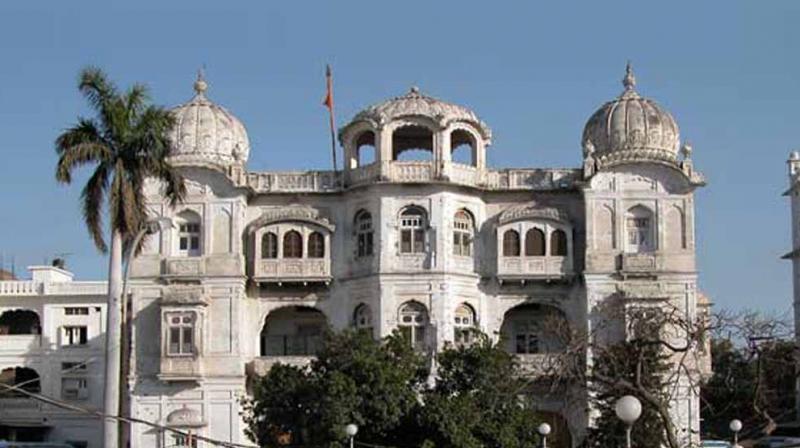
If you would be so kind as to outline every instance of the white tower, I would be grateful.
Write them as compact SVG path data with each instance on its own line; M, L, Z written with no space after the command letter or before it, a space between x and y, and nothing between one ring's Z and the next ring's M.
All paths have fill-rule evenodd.
M798 325L800 325L800 189L798 183L800 176L800 151L792 151L787 162L789 169L789 188L783 195L791 198L791 220L792 242L792 250L782 258L792 260L793 300L795 331L795 339L800 344L800 332L798 332ZM796 395L800 398L800 379L796 384ZM800 400L797 400L798 404L798 410L800 410Z

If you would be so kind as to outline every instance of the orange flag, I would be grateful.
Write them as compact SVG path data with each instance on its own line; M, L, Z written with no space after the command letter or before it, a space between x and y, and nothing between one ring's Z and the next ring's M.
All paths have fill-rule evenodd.
M330 65L326 65L326 80L327 88L325 97L322 104L326 106L329 110L333 110L333 101L332 78L332 74Z

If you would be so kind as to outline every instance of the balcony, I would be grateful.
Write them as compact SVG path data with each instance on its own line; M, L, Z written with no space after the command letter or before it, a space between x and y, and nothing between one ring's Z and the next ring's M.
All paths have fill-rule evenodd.
M195 356L161 356L160 369L158 378L163 381L196 381L202 377L202 365L199 359Z
M323 283L327 284L331 282L330 258L305 258L285 259L264 259L256 260L253 279L257 282L266 283L301 283L305 284L310 283Z
M204 276L238 276L243 275L241 265L241 258L235 254L214 254L210 255L195 257L169 257L163 259L162 275L165 279L188 280L198 279ZM141 265L139 271L132 274L146 275L145 262L138 260L136 264Z
M309 355L303 356L297 355L299 356L279 356L259 357L246 364L246 373L250 376L265 376L275 364L280 364L298 367L307 367L315 357Z
M247 173L244 180L246 185L258 193L305 192L317 192L338 191L341 187L340 173L332 171L308 171L304 172L269 172L257 173L255 172Z
M574 275L571 257L549 256L502 256L498 258L498 268L497 277L501 282L508 281L517 281L521 282L542 280L546 281L561 280L567 280Z
M248 375L265 376L274 365L281 364L302 367L308 366L321 346L321 336L317 335L272 335L262 334L261 338L262 356L247 364L246 369Z
M47 420L43 414L45 407L42 402L31 398L17 397L10 397L6 398L0 398L0 420L6 424L29 425L40 425Z
M541 353L537 354L520 354L516 355L519 365L521 373L526 376L537 377L552 375L558 372L562 372L566 367L567 358L565 354L561 353Z
M0 334L0 353L15 353L22 354L41 349L41 335L35 334Z

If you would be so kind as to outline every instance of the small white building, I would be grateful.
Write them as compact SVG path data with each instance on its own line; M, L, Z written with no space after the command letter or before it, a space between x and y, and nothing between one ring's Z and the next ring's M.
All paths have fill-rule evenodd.
M33 266L29 268L31 280L0 280L0 383L19 386L23 390L55 398L86 409L102 411L104 367L106 282L75 282L71 273L57 266ZM97 418L67 410L37 401L22 393L0 390L0 440L41 441L68 442L76 447L100 447L102 443L102 424Z

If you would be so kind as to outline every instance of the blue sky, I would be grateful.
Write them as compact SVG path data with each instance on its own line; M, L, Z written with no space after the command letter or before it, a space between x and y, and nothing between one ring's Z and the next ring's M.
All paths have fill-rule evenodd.
M82 279L102 279L106 273L105 260L93 247L78 213L79 186L65 187L54 182L54 137L87 110L75 87L78 70L89 63L100 66L123 86L138 80L150 85L155 101L170 106L189 100L196 70L205 63L210 97L233 111L247 125L252 146L250 170L329 168L327 117L320 103L324 89L324 63L333 64L338 125L365 106L419 85L424 92L473 108L493 129L495 137L488 159L493 167L578 167L581 161L580 136L585 121L599 105L620 93L625 61L632 59L640 92L659 101L676 116L683 137L693 142L695 165L707 175L710 185L698 192L696 206L701 286L721 309L752 307L779 312L791 309L790 264L778 258L790 249L788 202L781 194L787 186L785 159L791 149L800 147L800 27L800 2L694 1L651 2L631 1L542 2L403 1L267 2L142 1L91 2L4 1L0 6L0 182L0 249L7 268L13 255L18 271L64 252L70 268Z

